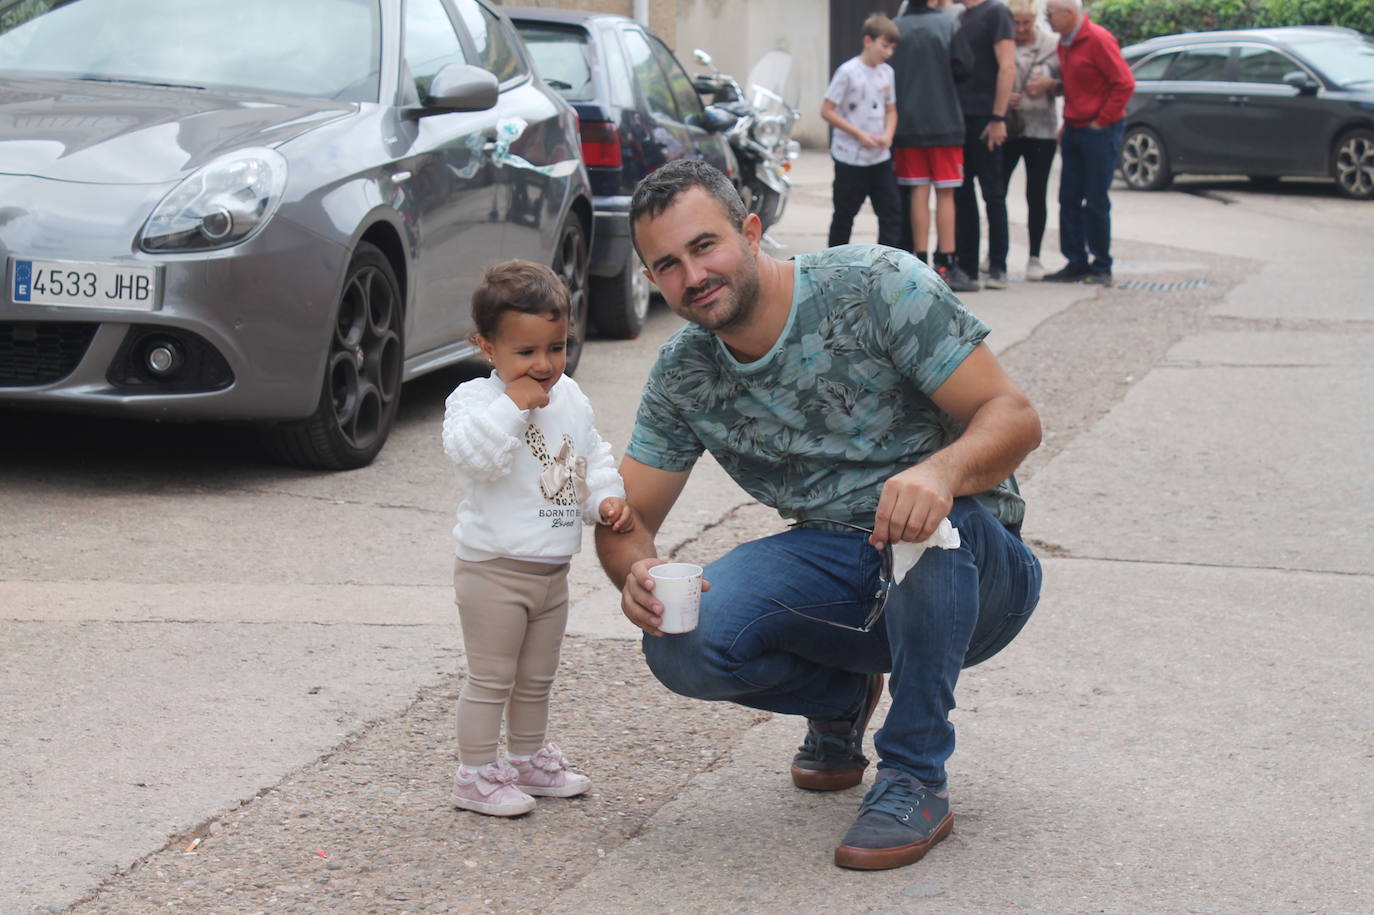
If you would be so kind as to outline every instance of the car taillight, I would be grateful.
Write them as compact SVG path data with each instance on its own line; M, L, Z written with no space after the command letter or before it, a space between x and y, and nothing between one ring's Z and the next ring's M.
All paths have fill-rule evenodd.
M580 129L584 161L588 167L600 167L621 168L623 163L619 134L615 125L609 122L589 122L583 121Z

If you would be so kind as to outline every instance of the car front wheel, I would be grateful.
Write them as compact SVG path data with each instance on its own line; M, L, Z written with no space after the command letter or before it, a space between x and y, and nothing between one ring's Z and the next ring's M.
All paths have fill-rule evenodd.
M1341 136L1335 147L1333 168L1334 176L1338 189L1343 196L1359 200L1374 200L1374 132L1366 129L1354 129Z
M329 342L329 349L318 407L310 417L297 422L274 424L263 429L264 443L280 460L301 466L329 470L355 469L369 464L380 451L392 429L400 399L403 361L403 321L401 292L392 267L380 250L367 242L361 242L350 261Z
M570 375L574 373L580 360L588 330L588 287L589 251L586 236L575 214L569 213L567 223L562 230L552 269L558 274L568 288L571 310L565 372Z
M1168 187L1172 180L1172 176L1163 142L1156 132L1146 127L1138 126L1130 129L1124 137L1119 160L1120 170L1128 186L1137 190L1160 190Z
M632 247L621 271L613 277L592 277L591 286L595 325L601 334L612 339L632 339L638 336L645 324L650 306L651 289L649 281L644 275L638 256Z

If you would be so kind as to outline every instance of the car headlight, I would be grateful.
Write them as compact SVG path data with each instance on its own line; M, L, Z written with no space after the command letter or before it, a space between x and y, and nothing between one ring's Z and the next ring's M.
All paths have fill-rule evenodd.
M754 138L757 142L766 147L771 148L781 140L783 132L780 118L771 117L761 117L756 120L753 130Z
M139 247L146 252L164 253L213 250L239 244L251 237L268 222L279 204L286 184L287 166L285 158L267 147L237 151L215 159L188 176L164 197L149 217L140 233Z

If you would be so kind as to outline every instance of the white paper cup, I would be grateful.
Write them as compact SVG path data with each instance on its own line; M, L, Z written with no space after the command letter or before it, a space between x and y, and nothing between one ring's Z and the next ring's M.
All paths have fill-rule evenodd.
M684 633L697 628L703 570L699 565L675 562L657 565L650 568L649 573L655 584L653 594L663 605L662 621L659 627L662 632L672 634Z

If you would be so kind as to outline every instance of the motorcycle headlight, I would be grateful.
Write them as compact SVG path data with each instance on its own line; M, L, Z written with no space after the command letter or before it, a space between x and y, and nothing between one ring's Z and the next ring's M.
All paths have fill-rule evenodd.
M772 148L782 139L783 131L781 120L775 117L761 117L756 120L753 130L755 140L765 147Z
M255 148L237 151L215 159L188 176L164 197L149 217L140 233L139 247L147 253L167 253L214 250L240 244L255 234L270 220L281 200L287 177L287 161L273 149Z

